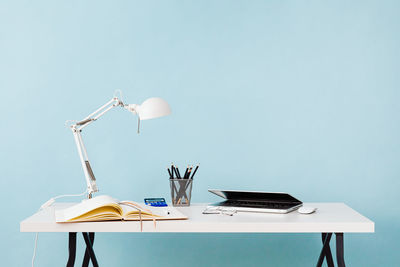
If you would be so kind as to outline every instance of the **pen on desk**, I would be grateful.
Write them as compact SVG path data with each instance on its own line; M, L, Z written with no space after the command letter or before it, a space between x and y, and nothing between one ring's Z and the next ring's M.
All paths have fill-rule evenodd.
M198 164L195 169L191 177L192 180L196 172L199 167L200 164Z

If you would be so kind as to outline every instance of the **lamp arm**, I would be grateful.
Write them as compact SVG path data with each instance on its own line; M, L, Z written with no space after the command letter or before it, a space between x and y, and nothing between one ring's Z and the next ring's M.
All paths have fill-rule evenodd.
M115 107L119 106L123 107L126 106L119 98L115 97L109 101L98 109L86 117L82 120L75 123L76 124L71 125L71 128L76 128L77 130L81 130L88 125L102 116L109 111Z
M88 158L87 155L86 149L83 143L82 137L80 131L73 131L74 138L78 151L78 152L82 167L85 177L87 185L88 198L92 198L91 197L94 192L98 192L98 188L96 184L96 180L94 175Z
M72 130L80 159L81 163L84 173L87 184L88 198L91 198L94 192L98 192L98 188L96 184L96 180L89 161L86 149L83 142L81 132L83 128L95 121L109 111L114 108L119 106L126 107L122 101L119 98L115 97L95 111L82 120L75 123L70 126L71 130Z

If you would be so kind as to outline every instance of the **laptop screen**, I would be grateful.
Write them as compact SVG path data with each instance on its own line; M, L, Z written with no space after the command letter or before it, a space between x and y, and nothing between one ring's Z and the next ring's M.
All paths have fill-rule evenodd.
M247 191L238 191L222 190L218 190L210 189L209 192L213 193L228 200L256 201L270 202L281 203L297 203L301 204L302 202L297 199L286 193L259 192Z

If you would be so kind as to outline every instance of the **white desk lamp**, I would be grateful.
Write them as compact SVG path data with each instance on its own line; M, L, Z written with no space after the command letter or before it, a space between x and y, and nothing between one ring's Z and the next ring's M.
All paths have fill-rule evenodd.
M170 114L171 110L169 104L164 100L157 97L153 97L146 100L140 105L134 104L125 104L118 97L114 96L111 100L95 111L82 120L74 123L70 127L73 133L78 150L79 155L87 184L88 198L91 198L94 192L98 192L98 188L96 184L96 180L89 162L87 152L82 139L81 132L83 128L95 121L107 112L116 107L122 107L127 110L138 116L138 134L141 120L146 120L165 116Z

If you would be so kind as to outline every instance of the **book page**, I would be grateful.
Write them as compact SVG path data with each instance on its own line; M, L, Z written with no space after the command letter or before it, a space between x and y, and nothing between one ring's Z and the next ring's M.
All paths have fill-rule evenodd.
M141 214L142 220L171 220L188 219L188 217L183 214L173 207L167 206L169 207L156 207L148 206L143 203L139 204L135 203L140 206L142 212ZM120 204L124 211L124 220L140 220L139 214L139 210L135 208L128 206Z
M168 207L149 207L149 208L153 213L158 215L162 217L156 218L156 220L185 220L189 218L177 209L171 206L166 206Z
M122 201L119 203L123 211L123 217L126 218L130 217L139 218L139 212L143 218L161 217L159 215L155 214L150 210L148 209L146 205L142 203L140 204L136 202L130 201Z
M56 218L56 222L84 221L103 220L112 220L121 219L123 214L122 208L118 205L118 201L109 196L105 195L101 195L95 197L91 199L86 199L79 203L71 207L61 210L57 210L55 213Z

